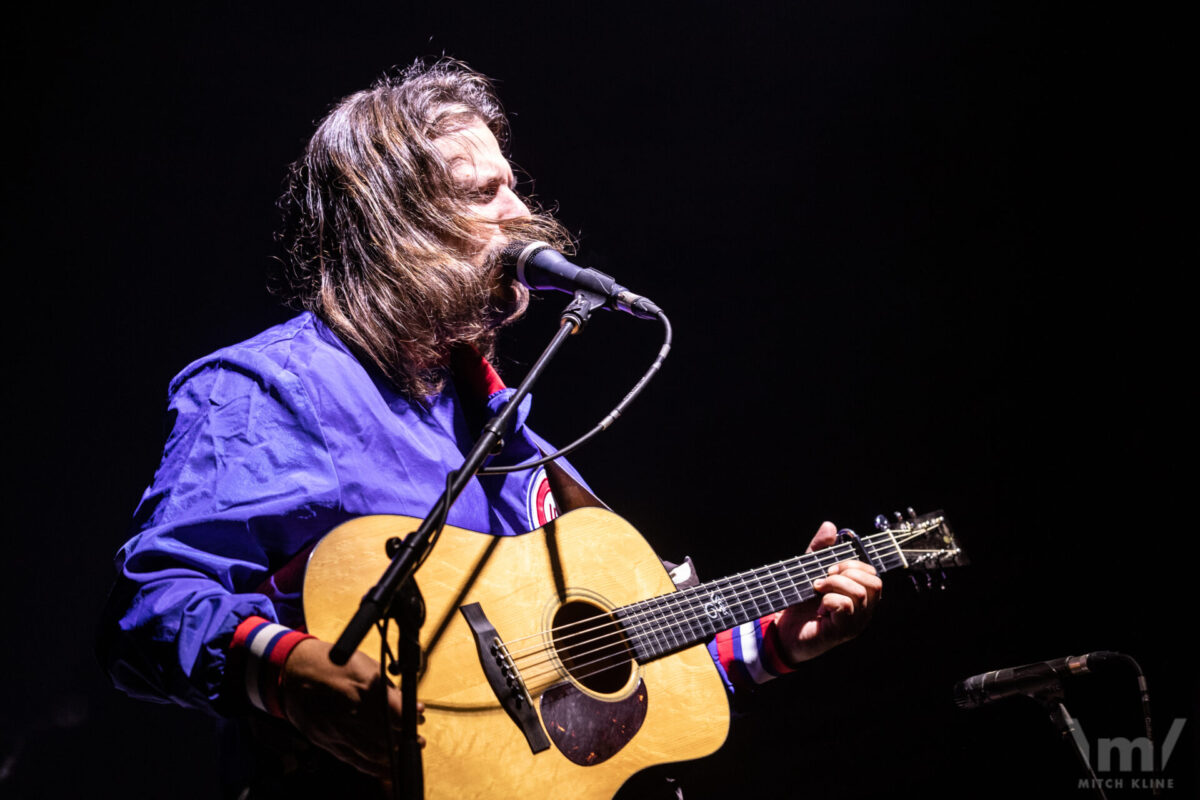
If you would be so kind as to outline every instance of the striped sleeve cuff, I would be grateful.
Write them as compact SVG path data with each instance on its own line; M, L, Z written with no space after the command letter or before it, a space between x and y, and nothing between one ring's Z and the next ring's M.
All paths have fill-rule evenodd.
M794 670L785 663L778 641L777 622L778 614L764 617L717 634L714 642L717 661L731 685L735 688L754 686Z
M242 621L234 632L231 648L245 650L244 686L247 697L256 708L280 718L284 717L279 690L284 662L294 647L301 641L314 637L310 634L294 630L261 617L251 616Z

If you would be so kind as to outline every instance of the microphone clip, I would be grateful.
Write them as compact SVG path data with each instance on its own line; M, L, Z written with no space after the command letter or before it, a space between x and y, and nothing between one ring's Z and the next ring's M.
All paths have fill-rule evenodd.
M562 323L570 322L572 326L571 335L579 333L589 320L593 311L607 307L609 303L608 298L598 293L583 289L579 289L575 291L573 299L563 310L560 317Z

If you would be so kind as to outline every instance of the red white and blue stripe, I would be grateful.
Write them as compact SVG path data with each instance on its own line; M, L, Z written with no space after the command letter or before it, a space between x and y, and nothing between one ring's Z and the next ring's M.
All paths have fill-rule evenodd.
M251 616L241 622L235 631L231 644L232 648L244 649L246 653L244 679L246 696L256 708L280 718L284 717L279 691L284 663L294 647L300 642L314 636L270 621L261 617Z
M708 646L727 684L731 689L744 688L765 682L779 676L794 671L785 662L780 651L778 639L777 620L782 611L719 633Z

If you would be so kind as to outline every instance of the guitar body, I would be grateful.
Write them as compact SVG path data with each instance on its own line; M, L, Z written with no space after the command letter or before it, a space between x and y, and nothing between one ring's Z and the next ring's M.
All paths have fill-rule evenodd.
M565 666L547 630L571 624L568 609L608 610L676 591L661 562L640 534L619 517L601 508L584 508L567 513L537 531L513 537L496 537L447 526L416 578L428 611L421 638L426 660L417 695L426 706L424 765L426 794L431 799L545 797L610 798L632 774L653 765L702 757L717 751L726 738L730 718L725 689L706 647L700 644L642 665L632 661L609 670L599 683L577 677L587 672ZM337 527L321 540L309 558L303 593L308 631L327 641L336 640L368 591L389 564L384 545L390 537L405 537L420 524L413 518L380 515L357 518ZM536 723L550 737L551 745L535 753L523 730L503 708L487 678L474 633L460 607L475 603L514 657L538 714ZM372 658L380 657L379 635L372 631L360 648Z

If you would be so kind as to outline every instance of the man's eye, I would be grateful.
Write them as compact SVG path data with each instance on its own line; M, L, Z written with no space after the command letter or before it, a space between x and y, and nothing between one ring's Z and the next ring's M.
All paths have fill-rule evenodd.
M488 184L488 185L472 188L467 191L467 197L471 202L480 203L488 203L492 201L498 193L500 187L495 184Z

